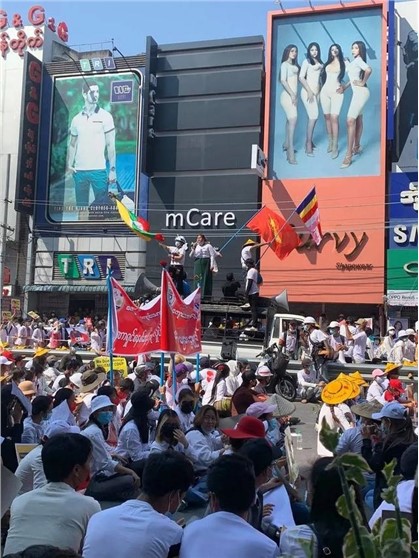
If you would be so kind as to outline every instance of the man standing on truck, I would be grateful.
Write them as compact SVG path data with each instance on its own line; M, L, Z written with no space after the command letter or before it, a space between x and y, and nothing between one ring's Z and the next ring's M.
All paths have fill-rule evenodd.
M246 277L246 291L245 293L249 303L252 315L251 327L248 328L248 331L257 331L258 319L259 286L261 283L260 276L255 266L254 260L250 259L246 260L247 269L248 269Z
M297 323L294 319L289 322L288 328L279 336L278 345L283 352L291 359L296 360L298 359L299 343L300 332L299 332Z

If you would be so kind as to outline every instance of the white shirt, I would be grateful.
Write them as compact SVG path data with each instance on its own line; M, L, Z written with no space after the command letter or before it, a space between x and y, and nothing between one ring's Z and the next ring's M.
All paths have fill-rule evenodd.
M111 456L107 445L104 439L102 431L96 424L92 423L88 427L81 431L81 434L89 438L92 443L92 460L90 468L92 476L98 472L103 472L107 477L115 473L115 468L119 462L113 460Z
M395 344L388 357L388 362L390 362L398 364L402 364L405 357L405 342L402 340L398 340Z
M180 551L179 558L228 558L232 557L243 558L275 558L279 556L279 549L276 543L257 530L239 516L225 511L218 511L190 524L185 528Z
M300 77L304 78L307 82L311 90L315 95L319 92L319 88L320 72L323 67L320 63L311 64L307 59L304 59L302 63L300 73Z
M22 435L21 442L25 444L40 444L41 440L44 435L44 429L46 422L40 423L42 424L37 424L33 422L32 417L28 417L24 419L23 427L23 431Z
M347 414L351 415L350 409L346 404L342 403L334 406L334 413L339 424L333 419L331 408L324 403L321 408L318 419L318 430L317 453L320 457L330 456L334 455L324 447L320 440L320 434L323 418L325 418L328 426L335 432L352 428L352 424L348 420L345 415Z
M412 502L413 492L415 485L415 480L408 480L406 481L401 481L397 486L397 496L401 512L412 513ZM380 505L375 511L369 521L369 526L371 529L378 520L382 518L383 511L394 511L395 509L394 505L383 501Z
M183 413L180 408L178 404L174 409L178 416L180 421L182 431L185 433L191 428L192 428L194 419L196 415L192 412L188 414Z
M191 446L196 459L194 463L194 467L196 471L203 471L207 469L211 463L220 456L220 451L223 446L220 435L216 431L210 434L204 434L198 430L192 430L186 434L186 438Z
M202 401L202 405L206 405L213 404L218 401L220 401L225 397L227 392L226 383L225 378L219 381L216 387L214 397L212 396L212 392L214 384L215 379L208 383Z
M312 353L314 344L316 343L320 343L325 342L328 338L328 337L324 332L319 329L314 329L310 334L308 338L308 342L310 350L310 354Z
M20 324L17 328L17 336L15 341L15 345L18 346L22 346L26 345L27 337L27 330L25 326Z
M91 403L93 398L95 397L96 393L87 393L83 394L79 394L79 398L83 400L78 410L78 422L81 426L86 423L89 419L91 412Z
M210 266L214 272L218 272L218 267L216 261L216 252L214 248L210 243L207 243L202 246L197 243L196 247L191 249L190 253L190 257L194 257L195 259L204 258L210 258Z
M179 443L173 446L168 443L163 441L159 442L156 440L151 444L150 453L157 453L165 451L170 449L177 452L181 453L187 457L192 461L196 461L196 456L194 453L193 448L191 444L189 444L187 450L183 445Z
M41 454L43 445L39 445L31 451L21 460L15 473L16 477L22 482L22 487L20 488L19 495L41 487L47 484L47 481L44 472Z
M247 290L247 286L249 281L252 280L252 283L248 294L251 295L260 293L259 292L259 287L257 283L258 277L258 272L256 268L249 268L246 277L246 292Z
M312 530L308 525L300 525L282 531L281 535L279 549L280 547L281 556L291 556L294 558L317 558L317 540L316 536Z
M360 80L360 74L362 70L364 71L369 68L368 64L359 56L358 56L351 61L351 62L346 64L346 69L352 85L354 80Z
M60 548L70 548L77 552L80 548L87 526L89 519L101 509L99 503L90 497L79 494L67 484L62 482L55 482L17 497L12 503L11 510L10 526L4 550L5 555L20 552L32 545L50 545Z
M355 363L361 363L365 362L365 354L367 343L367 339L368 339L367 335L364 330L354 334L353 337L354 344L353 349L353 359Z
M92 351L100 352L102 348L102 339L98 332L92 331L90 335L90 347Z
M74 117L71 123L70 135L77 137L76 149L74 165L77 170L97 170L106 168L106 163L104 154L106 145L106 134L112 131L115 127L112 115L104 109L97 107L95 111L89 116L83 110ZM70 160L70 164L74 163Z
M253 259L252 248L254 247L250 246L246 246L242 249L241 254L241 264L243 269L246 270L248 269L246 264L246 260L251 259Z
M54 367L49 366L44 370L43 374L46 378L50 385L52 381L53 383L57 377L61 375L61 373Z
M178 544L182 541L183 529L173 521L164 515L154 510L150 504L137 500L130 500L118 506L107 509L95 515L89 523L83 549L83 558L162 558L168 555L170 547Z
M132 459L132 461L136 461L147 458L150 450L150 443L142 443L138 429L133 420L131 420L123 427L119 435L118 442L115 452L118 455Z
M382 384L378 384L376 380L373 380L369 387L367 391L367 395L366 396L367 402L371 402L375 400L384 405L386 402L384 398L384 391L387 389L389 381L386 378Z
M185 262L185 258L187 249L187 245L185 244L181 244L183 245L179 247L173 246L168 246L170 257L171 255L170 261L170 265L179 266L184 266ZM173 256L180 256L180 259L174 259Z
M312 369L311 367L308 375L304 369L298 371L297 374L297 381L299 386L302 387L316 387L317 385L316 371Z
M405 342L404 353L404 358L407 360L411 361L415 361L416 345L416 344L409 339Z

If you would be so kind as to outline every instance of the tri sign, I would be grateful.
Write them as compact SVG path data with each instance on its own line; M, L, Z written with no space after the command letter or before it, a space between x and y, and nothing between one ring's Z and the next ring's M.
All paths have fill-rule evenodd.
M58 268L63 278L68 279L94 280L97 281L106 278L109 267L112 269L112 275L115 279L119 280L123 279L120 266L116 256L110 255L74 254L67 254L61 253L56 255L57 259Z

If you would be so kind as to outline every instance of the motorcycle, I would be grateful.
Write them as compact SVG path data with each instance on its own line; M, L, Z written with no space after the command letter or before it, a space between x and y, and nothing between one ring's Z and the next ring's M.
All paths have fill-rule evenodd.
M257 358L261 357L263 359L260 364L268 367L273 375L266 389L268 393L277 393L289 401L293 401L295 399L297 392L297 383L296 378L287 372L287 368L289 361L289 357L278 349L279 348L275 343L260 353Z

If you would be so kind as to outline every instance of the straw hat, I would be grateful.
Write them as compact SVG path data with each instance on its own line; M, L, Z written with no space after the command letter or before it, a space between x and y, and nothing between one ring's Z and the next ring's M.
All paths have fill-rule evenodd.
M345 377L341 377L334 380L326 385L321 392L321 398L324 403L331 405L336 405L359 395L360 391L360 387L355 382L351 381Z
M389 363L388 362L384 370L384 372L387 374L391 372L398 371L403 367L403 364Z
M88 370L82 374L81 379L81 386L80 391L83 393L92 391L104 381L105 381L107 377L105 373L101 372L99 374L92 370Z
M242 246L243 248L247 246L251 246L256 244L256 242L251 239L248 239Z
M19 383L19 388L25 396L28 395L35 395L36 393L36 388L34 384L30 381L24 381Z
M351 406L351 411L358 416L371 419L373 413L377 413L380 412L383 406L377 401L374 399L371 403L365 402L357 404Z
M36 357L40 357L46 355L49 351L48 349L44 348L38 348L34 353L33 357L36 358Z
M363 387L368 387L369 385L368 383L363 377L359 371L354 371L356 372L350 373L349 372L348 379L355 382L358 386Z

